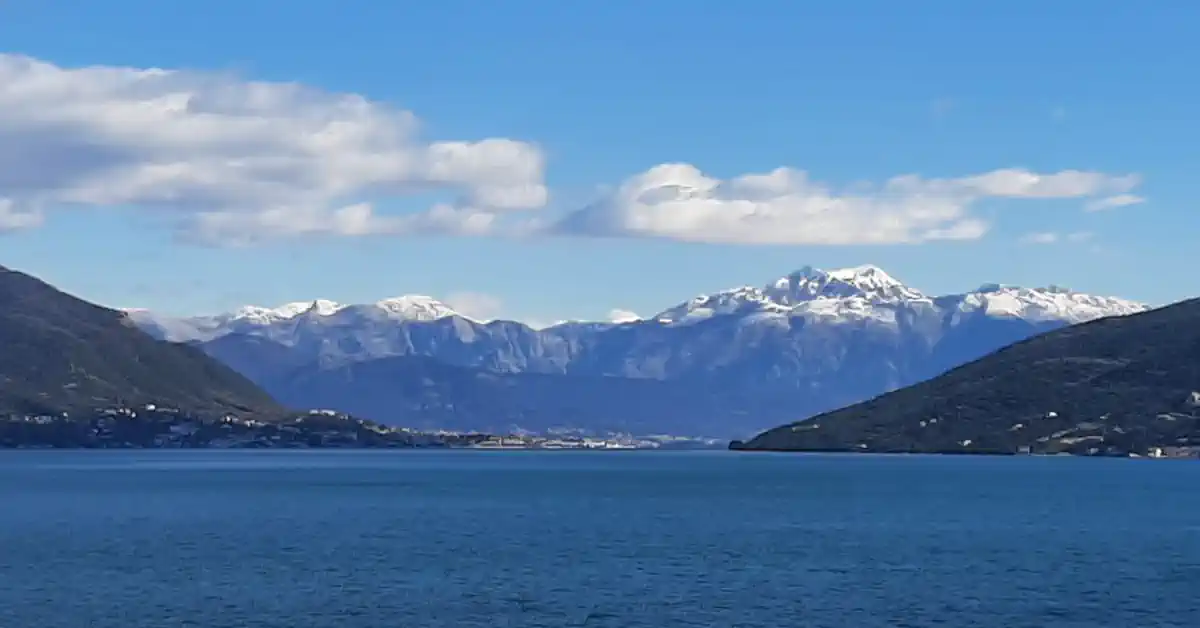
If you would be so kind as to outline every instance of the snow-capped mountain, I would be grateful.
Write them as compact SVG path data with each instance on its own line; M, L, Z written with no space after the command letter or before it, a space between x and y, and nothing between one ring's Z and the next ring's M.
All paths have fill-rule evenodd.
M870 318L894 322L896 308L940 310L960 317L981 312L990 317L1022 319L1027 321L1077 323L1107 316L1131 314L1146 309L1146 305L1119 298L1088 295L1057 287L1033 288L988 284L967 293L930 297L898 280L874 265L826 271L807 266L760 287L746 286L700 296L663 311L647 320L627 319L621 323L692 324L715 317L737 316L757 321L796 317L817 318L830 323L848 323ZM288 303L277 307L245 306L228 313L179 319L156 316L147 310L126 310L131 317L160 336L176 341L207 340L231 333L260 333L280 341L280 334L258 329L273 326L290 330L301 324L335 327L358 324L403 324L451 318L470 319L430 296L408 295L386 299L371 304L347 305L324 299ZM570 324L601 330L609 328L609 322L576 322Z
M211 340L231 333L258 334L275 337L283 330L292 330L301 326L343 326L366 323L401 323L417 321L431 321L448 317L464 317L448 305L429 296L407 295L380 300L371 304L345 305L325 299L287 303L273 308L250 305L241 307L231 312L214 315L183 318L162 317L144 309L126 309L126 314L143 328L160 338L177 342Z
M922 293L903 284L878 267L866 265L858 267L826 271L807 266L760 288L745 286L709 295L703 295L658 314L655 319L664 323L677 325L694 323L716 316L735 314L744 316L754 314L757 319L811 315L850 321L860 319L876 306L929 301Z
M225 321L242 320L255 324L264 325L291 319L303 314L311 314L317 316L330 316L345 307L335 302L321 299L308 302L298 302L288 303L275 308L267 308L256 306L245 306L232 313L220 316Z
M807 266L776 281L765 288L764 292L776 302L786 305L797 305L821 299L830 300L852 299L880 303L925 299L924 295L919 291L909 287L889 275L881 269L871 264L858 267L826 271Z
M991 317L1019 319L1029 321L1045 321L1075 324L1103 317L1133 314L1149 308L1144 304L1118 298L1088 295L1055 286L1033 289L995 284L987 284L972 292L944 298L948 303L953 302L957 313L961 314L981 312Z
M318 300L269 308L242 308L230 314L174 320L134 311L128 315L150 333L173 340L198 342L207 351L257 382L285 402L295 398L311 405L311 390L325 390L324 406L380 413L387 407L412 407L386 387L376 387L374 401L361 389L322 381L322 377L346 377L345 365L408 356L431 358L443 364L499 373L670 380L673 399L680 399L680 386L692 386L707 399L715 392L738 402L719 405L740 408L735 416L710 418L706 425L728 421L733 435L778 424L781 412L794 419L861 400L927 378L1035 334L1068 324L1144 310L1147 306L1119 298L1086 295L1059 288L1023 288L991 284L969 292L931 297L871 265L830 271L806 267L759 287L743 287L694 298L646 319L615 323L569 323L538 330L513 321L473 321L430 297L409 296L363 305L344 305ZM578 408L574 425L597 421L597 409ZM615 399L608 416L620 414L620 403L637 404L638 399ZM557 388L550 386L529 397L541 399ZM680 407L682 413L706 412L705 408ZM385 375L373 368L373 381L386 381ZM679 417L663 417L664 423L678 422ZM456 427L472 427L469 417ZM514 387L533 381L517 378ZM637 388L652 395L653 386Z
M1054 286L1035 289L988 284L972 292L931 298L895 279L876 266L864 266L828 271L806 267L759 288L746 286L695 298L658 314L654 319L663 323L677 325L694 323L717 316L737 315L744 317L754 315L755 320L797 317L818 318L829 323L848 323L870 318L894 322L896 309L949 311L960 317L980 312L992 317L1076 323L1106 316L1131 314L1145 309L1146 305L1114 297L1100 297L1078 293Z

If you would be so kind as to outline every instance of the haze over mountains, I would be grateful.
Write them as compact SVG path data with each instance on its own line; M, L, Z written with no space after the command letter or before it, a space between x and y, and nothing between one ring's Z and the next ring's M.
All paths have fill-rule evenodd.
M245 307L231 313L181 319L130 310L130 318L156 337L194 344L250 378L287 405L334 408L378 420L417 426L489 430L575 428L586 430L738 437L860 401L934 376L1024 338L1070 324L1142 311L1146 306L1124 299L1086 295L1055 287L1034 289L992 285L956 295L928 296L872 265L831 271L806 267L759 287L742 287L697 297L644 319L619 323L569 322L538 330L514 321L476 321L429 297L406 296L363 305L343 305L320 299L273 308Z

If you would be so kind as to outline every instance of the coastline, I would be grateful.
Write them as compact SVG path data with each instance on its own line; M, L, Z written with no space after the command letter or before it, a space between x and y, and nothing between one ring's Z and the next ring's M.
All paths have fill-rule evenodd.
M1033 452L1020 452L996 450L951 450L941 449L919 450L879 450L848 448L818 448L792 449L765 447L736 447L731 443L728 450L748 453L825 454L904 456L967 456L990 457L1061 457L1086 458L1175 459L1200 459L1200 448L1176 447L1156 447L1145 453L1110 451L1086 452L1059 451Z

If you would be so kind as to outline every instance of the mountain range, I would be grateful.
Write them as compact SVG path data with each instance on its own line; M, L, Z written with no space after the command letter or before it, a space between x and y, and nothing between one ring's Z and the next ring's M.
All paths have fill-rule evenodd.
M647 318L617 323L569 322L538 330L514 321L478 321L462 315L437 300L422 296L405 296L362 305L344 305L321 299L268 308L250 306L215 316L172 318L141 310L128 311L129 318L155 337L194 345L250 378L287 406L331 408L390 423L492 431L569 429L744 438L764 429L842 407L922 381L1023 339L1071 324L1144 311L1144 304L1112 297L1091 296L1056 287L1028 288L991 284L963 293L931 297L871 265L830 271L806 267L759 287L746 286L696 297Z

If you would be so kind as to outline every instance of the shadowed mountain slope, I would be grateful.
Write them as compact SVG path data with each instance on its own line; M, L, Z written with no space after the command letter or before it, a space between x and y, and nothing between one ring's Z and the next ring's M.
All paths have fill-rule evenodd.
M156 340L139 329L124 313L97 306L69 295L29 275L0 267L0 414L45 414L80 411L117 405L131 406L152 403L201 414L226 412L272 414L284 411L273 399L245 377L194 347Z
M1144 453L1155 447L1200 446L1200 300L1190 300L1147 312L1098 320L1053 331L1016 344L929 380L852 406L767 431L746 443L735 443L734 448L766 450L845 450L895 452L981 452L1010 453L1027 448L1034 452L1111 453Z

